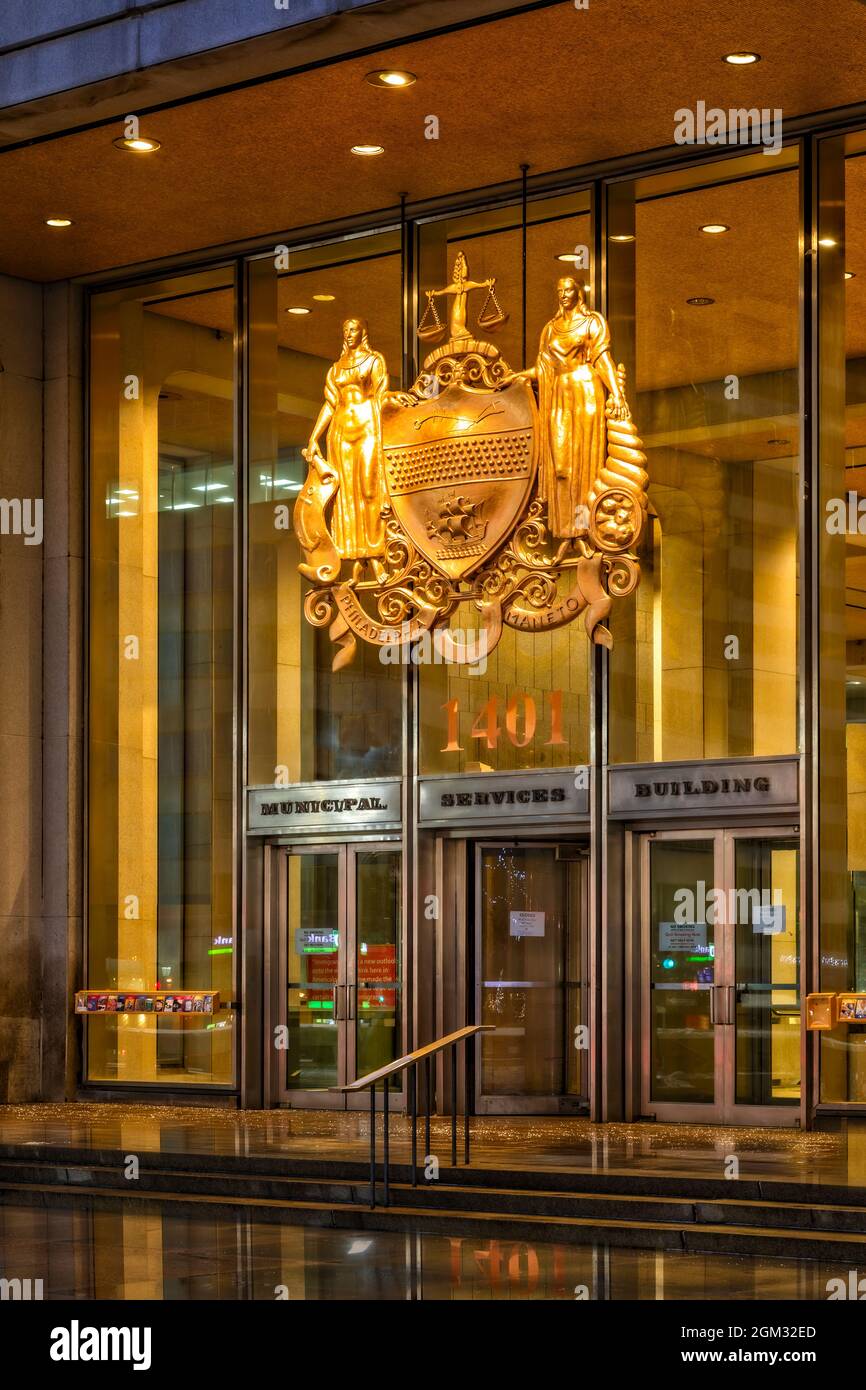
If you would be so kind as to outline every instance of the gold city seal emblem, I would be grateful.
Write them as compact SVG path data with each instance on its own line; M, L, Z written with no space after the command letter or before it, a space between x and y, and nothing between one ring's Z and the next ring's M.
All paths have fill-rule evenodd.
M386 361L371 345L364 320L346 320L342 353L327 374L324 403L303 454L310 467L294 511L295 530L305 557L299 569L314 585L305 598L305 615L314 626L327 627L336 647L333 670L352 662L358 637L383 646L410 644L431 630L449 661L473 659L446 629L458 606L468 602L478 610L487 652L497 644L504 624L523 631L549 630L582 615L593 642L612 645L605 621L614 598L632 593L641 574L635 551L647 510L645 458L625 396L624 370L613 365L607 321L585 304L582 288L572 275L559 279L557 312L542 332L536 364L514 373L494 346L467 328L467 300L475 289L488 292L477 326L483 331L505 321L492 281L472 282L463 253L459 253L449 287L427 292L427 308L417 331L422 341L446 340L427 357L417 380L407 392L390 389ZM447 328L435 302L443 296L451 301Z

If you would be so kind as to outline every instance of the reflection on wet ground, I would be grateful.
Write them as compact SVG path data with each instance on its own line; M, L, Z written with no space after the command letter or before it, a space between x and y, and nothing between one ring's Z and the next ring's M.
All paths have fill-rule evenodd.
M42 1298L49 1300L400 1300L827 1300L829 1279L849 1280L849 1268L818 1262L567 1245L550 1242L517 1243L474 1236L336 1231L261 1224L245 1215L211 1213L193 1217L170 1214L156 1207L148 1211L91 1211L84 1199L63 1208L45 1209L37 1204L0 1208L0 1278L42 1281Z
M513 1169L556 1168L590 1171L612 1169L721 1177L729 1154L738 1156L740 1176L866 1187L866 1123L849 1121L846 1133L804 1133L797 1130L650 1123L598 1125L584 1119L568 1117L488 1116L471 1119L473 1165ZM79 1147L208 1154L258 1155L365 1160L368 1151L369 1123L367 1112L287 1111L240 1111L197 1107L95 1104L0 1106L0 1144L50 1144ZM391 1115L392 1159L401 1163L410 1157L406 1117ZM450 1120L433 1117L433 1148L450 1143Z

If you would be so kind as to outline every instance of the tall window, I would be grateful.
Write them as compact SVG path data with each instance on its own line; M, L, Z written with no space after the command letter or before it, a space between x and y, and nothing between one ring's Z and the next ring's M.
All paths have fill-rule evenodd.
M420 670L420 773L431 774L557 767L587 760L589 743L589 640L579 620L561 629L529 635L506 627L496 648L483 660L460 666L433 662ZM462 251L474 282L495 278L495 295L506 321L487 329L484 323L485 294L477 290L469 328L494 344L513 371L534 363L543 326L556 314L556 284L561 274L580 274L591 304L591 223L587 194L581 193L530 203L526 239L526 318L524 327L523 237L519 209L510 208L432 223L422 228L419 306L424 309L427 291L449 284L455 259ZM461 630L472 651L477 651L478 610L468 601L451 616L450 627ZM418 342L419 360L425 356L424 340Z
M826 199L821 208L817 249L824 374L835 397L823 403L818 506L821 513L820 543L821 777L821 989L831 991L866 990L866 515L866 434L863 423L866 394L866 260L862 255L860 229L866 217L866 136L862 132L847 138L844 165L844 198ZM842 1023L831 1033L821 1034L821 1100L825 1102L866 1102L866 1029L855 1023ZM837 141L830 141L821 153L835 174ZM844 375L842 369L844 323Z
M630 380L629 397L648 456L650 517L641 542L642 582L633 599L615 606L611 673L610 760L622 762L787 754L797 752L797 678L799 410L799 215L796 152L721 161L701 170L636 180L632 208L611 247L611 321L634 319L634 347L622 346Z
M331 669L335 650L326 628L314 628L304 619L303 600L312 587L297 571L303 556L294 531L293 509L308 469L302 454L319 414L329 367L341 356L342 324L351 317L366 320L371 346L386 358L392 390L399 388L402 359L400 236L396 231L289 254L258 259L249 263L250 323L248 370L250 401L249 558L249 785L263 785L335 778L398 776L402 769L402 668L380 661L381 650L359 640L353 664L335 672Z
M234 976L233 791L234 518L236 505L234 347L236 306L232 271L218 270L94 296L91 311L90 666L89 838L87 984L106 993L107 1008L87 1019L88 1077L93 1080L231 1084L233 1077L232 1015L227 1006L214 1016L115 1011L117 993L216 989L224 1006L232 1001Z

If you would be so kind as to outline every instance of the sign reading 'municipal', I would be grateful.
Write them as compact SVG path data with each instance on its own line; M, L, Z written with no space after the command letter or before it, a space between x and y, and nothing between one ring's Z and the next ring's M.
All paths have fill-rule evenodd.
M399 829L401 824L401 786L399 778L372 781L295 784L287 787L252 788L248 792L248 833L257 835L326 830L340 828L355 830L371 827L379 829Z

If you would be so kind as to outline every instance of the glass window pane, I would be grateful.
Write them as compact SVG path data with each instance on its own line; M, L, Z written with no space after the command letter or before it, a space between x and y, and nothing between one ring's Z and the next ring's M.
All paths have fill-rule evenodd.
M710 1103L716 1098L715 1033L711 1018L711 991L715 982L715 928L703 907L696 914L691 941L685 946L678 944L673 928L681 924L680 902L706 903L705 893L713 889L715 876L713 841L654 842L650 844L650 939L649 943L650 993L651 1100Z
M94 296L91 308L90 729L88 985L114 991L218 990L224 1007L233 999L234 969L233 864L234 712L233 708L235 463L234 452L234 371L235 293L231 271L221 270ZM166 1007L88 1021L88 1075L91 1080L231 1083L233 1076L232 1014L227 1007L215 1018L168 1016Z
M588 755L589 699L589 642L580 621L546 633L528 634L506 627L496 648L488 656L478 644L479 614L472 601L462 603L448 624L482 654L477 662L458 666L434 660L420 669L420 770L421 774L504 771L563 766L585 761ZM449 285L455 258L463 252L473 281L495 278L495 294L507 321L486 327L484 291L474 291L469 300L469 330L495 344L512 370L534 363L541 331L556 310L556 280L576 265L559 257L578 257L583 283L591 285L591 267L583 264L592 241L588 197L584 192L530 203L527 230L526 336L523 330L523 247L519 208L508 208L430 224L423 229L421 244L421 302L426 304L425 291ZM418 346L422 358L428 349L422 339Z
M401 319L402 288L399 233L395 232L291 253L288 268L278 267L273 257L252 261L248 267L250 304L249 669L249 785L399 775L402 761L402 666L381 662L379 648L359 640L353 663L335 674L331 667L337 648L324 628L313 627L304 617L303 602L312 587L297 569L303 558L294 529L294 508L309 466L302 456L322 406L327 372L342 353L342 325L348 317L361 317L367 322L371 347L386 358L391 389L399 389L402 360ZM345 577L352 573L353 561L345 560Z
M355 1012L356 1042L356 1076L360 1077L393 1061L400 1055L401 1021L401 856L399 851L358 851L356 855L356 986L357 1006ZM400 1089L401 1077L394 1077L390 1083L392 1089Z
M610 720L611 762L781 755L797 751L797 677L799 413L799 199L797 170L784 152L772 173L761 154L699 171L668 193L666 176L634 184L634 287L626 277L611 286L612 318L634 312L635 338L633 410L648 458L650 518L641 542L642 581L634 597L614 606Z

